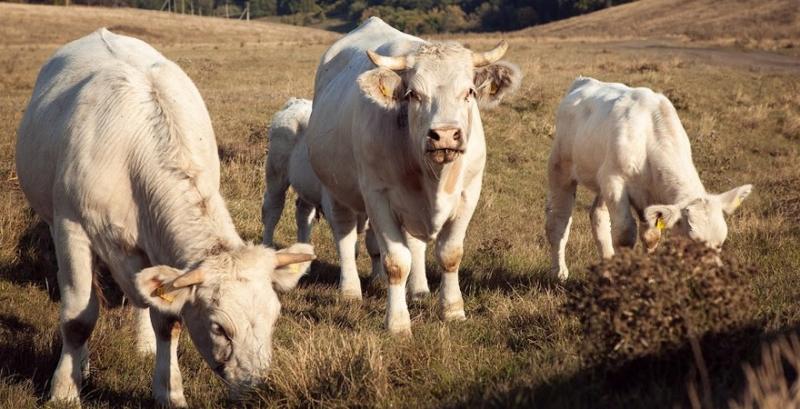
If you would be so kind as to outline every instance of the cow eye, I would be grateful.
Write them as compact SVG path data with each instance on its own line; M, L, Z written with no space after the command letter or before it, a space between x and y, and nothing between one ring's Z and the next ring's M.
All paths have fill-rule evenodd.
M212 335L213 334L217 336L221 336L229 339L229 337L227 333L224 328L220 325L216 323L212 323L211 328Z
M466 94L465 100L468 101L469 101L471 97L475 97L476 96L476 92L474 88L470 88Z
M418 101L422 101L421 100L420 94L411 89L409 89L406 93L406 97L409 99L413 99Z

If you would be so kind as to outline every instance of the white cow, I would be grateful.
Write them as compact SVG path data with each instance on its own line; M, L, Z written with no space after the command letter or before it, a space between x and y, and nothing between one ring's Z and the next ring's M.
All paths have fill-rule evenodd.
M313 259L312 247L301 243L282 253L260 245L247 244L238 236L219 190L219 162L214 134L206 107L196 87L180 68L144 42L101 29L59 49L43 66L18 133L16 160L20 184L32 208L49 224L57 255L61 308L62 351L49 391L53 400L78 400L88 340L98 317L98 297L92 290L93 275L105 265L127 297L139 308L149 308L156 339L156 362L152 389L158 404L186 406L176 353L182 321L200 354L220 377L230 384L232 393L263 378L269 364L272 328L281 308L273 287L292 288Z
M730 215L752 191L752 185L744 185L721 194L711 194L706 191L693 164L689 139L672 104L665 96L646 88L630 88L622 84L601 82L591 78L580 77L575 80L558 108L555 135L548 166L549 178L546 231L551 248L552 272L562 279L568 278L565 254L577 184L583 185L597 194L591 210L591 223L596 243L603 258L611 258L620 246L632 247L636 243L637 227L631 207L645 226L640 236L649 251L655 248L664 229L674 227L677 232L716 248L722 245L727 235L727 226L723 214Z
M405 286L411 267L413 253L420 251L428 240L436 240L436 257L443 269L440 297L441 315L445 320L465 319L462 297L458 283L458 268L462 258L464 237L479 197L486 155L483 129L478 104L496 105L504 95L519 85L520 71L509 63L494 64L506 53L506 42L486 53L474 53L454 42L428 42L401 32L373 17L332 45L322 57L316 78L313 110L305 135L312 167L332 199L330 214L326 214L334 232L342 265L341 290L344 294L361 294L353 253L359 215L367 215L375 236L389 283L386 325L391 333L411 334Z
M266 166L266 187L262 209L262 220L264 225L263 244L270 246L274 246L274 232L282 214L285 203L286 192L290 185L297 192L296 209L297 242L309 243L313 222L317 213L331 206L329 196L311 167L308 157L308 147L302 133L307 127L313 103L307 99L290 98L281 110L274 115L270 125L268 150ZM426 247L423 243L412 255L412 267L407 286L411 291L413 299L422 299L430 293L425 273L425 253ZM372 230L366 230L366 242L372 265L372 279L376 281L385 280L380 258L380 252ZM366 218L361 215L357 224L357 233L362 233L367 225ZM344 294L346 298L361 299L361 291ZM356 265L355 251L353 259L343 262L348 265Z
M296 208L297 240L309 244L312 224L317 212L321 208L323 195L321 183L311 169L307 157L307 147L303 141L302 132L306 127L311 114L312 102L306 99L290 98L282 109L274 115L270 125L269 142L266 165L266 187L262 209L262 221L264 225L263 244L273 246L274 231L280 219L284 207L286 192L290 184L297 193Z

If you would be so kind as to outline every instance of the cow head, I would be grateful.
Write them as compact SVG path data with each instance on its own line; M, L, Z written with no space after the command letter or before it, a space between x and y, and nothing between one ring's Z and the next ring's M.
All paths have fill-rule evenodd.
M401 127L406 127L411 141L429 162L440 165L454 161L463 153L468 145L473 118L473 104L490 108L497 105L504 96L518 88L521 77L519 69L510 63L499 62L509 46L503 41L488 52L473 52L454 42L428 43L422 45L412 53L401 56L384 56L372 51L367 51L369 58L378 67L360 75L358 81L361 91L373 102L396 113Z
M647 207L643 213L648 227L642 237L649 250L653 250L656 246L661 235L661 230L672 228L681 234L694 240L702 242L713 248L719 249L726 239L728 230L724 215L731 215L752 191L752 185L747 184L718 195L707 195L701 198L697 198L680 205L655 205Z
M163 313L180 316L193 342L210 367L230 385L233 397L246 387L262 380L269 366L273 326L279 314L280 304L272 286L282 291L293 288L308 268L314 256L312 245L296 244L280 252L261 245L248 245L236 250L211 256L190 270L181 270L166 266L158 266L145 269L138 274L136 282L137 289L151 307Z

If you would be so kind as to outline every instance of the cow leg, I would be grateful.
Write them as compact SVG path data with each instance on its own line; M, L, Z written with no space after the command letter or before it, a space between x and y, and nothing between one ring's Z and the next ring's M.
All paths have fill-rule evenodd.
M603 259L607 259L613 257L614 253L610 217L608 208L599 194L594 201L590 213L590 218L593 234L599 251Z
M603 192L603 200L607 205L609 212L614 251L619 253L619 249L623 247L634 247L637 237L637 224L631 212L630 200L625 189L624 181L621 178L613 177L605 179L609 182L602 186Z
M188 407L183 392L182 378L178 363L177 351L181 330L181 325L177 317L167 316L151 308L150 313L151 319L156 337L156 358L152 387L154 399L160 405L175 407Z
M297 235L297 241L301 243L310 243L310 237L312 230L313 222L316 215L316 207L299 198L296 201L296 213Z
M565 258L565 250L569 235L572 219L572 213L575 202L576 184L571 178L567 166L551 165L549 171L549 189L546 210L546 230L548 241L550 245L551 263L551 273L555 275L562 280L567 280L569 273Z
M406 242L411 253L411 268L409 278L407 284L407 289L410 294L412 300L416 301L427 297L430 293L425 270L425 254L427 245L424 241L417 239L406 233Z
M355 251L358 237L357 226L357 215L351 210L337 203L332 199L328 197L323 203L324 211L333 231L341 266L340 285L340 290L343 298L353 300L361 300L362 296L361 286L356 263L356 256Z
M388 281L382 265L380 248L377 241L374 230L370 227L366 229L365 238L366 246L371 260L372 270L370 278L373 285L382 287Z
M278 172L273 172L267 171L267 187L264 195L262 209L262 222L264 226L262 243L269 246L274 246L274 232L282 214L285 203L286 190L289 186L288 178ZM299 218L298 221L298 236L300 232L299 227Z
M481 189L481 178L476 178L462 193L462 202L455 217L443 226L442 230L437 237L435 252L439 264L442 269L442 276L439 293L440 318L445 321L461 321L466 319L462 295L460 290L458 272L463 255L463 244L468 226L477 204Z
M60 358L51 382L50 396L52 401L79 401L79 394L83 375L82 366L88 362L88 354L87 341L96 323L99 312L97 295L93 290L92 255L89 238L80 225L68 219L56 217L52 232L59 267L57 275L61 299L60 328L62 339L62 346Z
M405 336L411 336L410 317L406 300L406 283L411 267L411 253L405 241L405 235L396 221L394 214L389 205L388 199L380 192L370 191L365 201L371 229L374 229L376 239L380 250L383 267L389 282L387 293L387 314L385 324L390 333Z
M136 316L137 326L136 330L137 342L137 351L142 355L148 355L155 354L156 350L156 339L152 323L151 322L149 308L142 308L134 307Z

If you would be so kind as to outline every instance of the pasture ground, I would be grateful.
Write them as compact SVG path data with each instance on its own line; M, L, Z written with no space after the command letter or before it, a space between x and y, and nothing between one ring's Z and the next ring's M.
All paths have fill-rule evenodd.
M796 329L800 320L800 153L800 61L790 54L762 54L716 45L664 40L595 41L565 38L548 39L523 32L508 36L511 46L506 58L519 65L525 74L522 90L495 110L483 113L489 152L483 193L467 238L461 276L468 321L446 324L436 319L436 297L411 305L413 340L393 339L382 330L386 294L371 288L360 305L338 300L338 263L327 225L320 222L313 235L319 258L297 290L280 297L284 309L276 327L273 368L268 386L250 400L255 407L524 407L671 407L688 405L687 382L692 377L691 362L672 363L673 356L656 354L609 373L582 360L586 340L578 322L561 309L571 287L583 283L588 266L597 260L586 211L593 197L580 189L568 254L573 277L565 286L548 278L548 247L544 238L545 165L551 141L555 106L572 80L579 74L651 88L666 94L674 103L692 140L695 163L708 189L718 192L749 182L756 188L729 222L730 234L725 250L756 267L754 282L755 304L729 306L747 310L757 328L749 331L739 352L720 365L709 366L714 406L724 406L744 390L743 362L757 362L760 343ZM197 84L210 110L220 148L223 193L240 234L248 240L261 241L260 213L268 119L290 96L310 97L318 58L337 35L316 30L264 23L233 22L123 9L62 8L0 4L0 407L42 406L59 348L56 267L47 228L29 211L14 175L15 134L40 66L58 46L103 26L144 39L178 63ZM108 301L90 342L92 371L82 395L84 408L149 407L152 359L135 356L132 315L108 276L102 280ZM187 399L192 407L226 407L224 389L184 335L180 355ZM452 36L474 49L488 49L500 39L499 34ZM294 236L292 199L276 235L278 243L289 244ZM428 263L431 288L438 286L438 266ZM368 273L367 252L361 251L360 272Z

